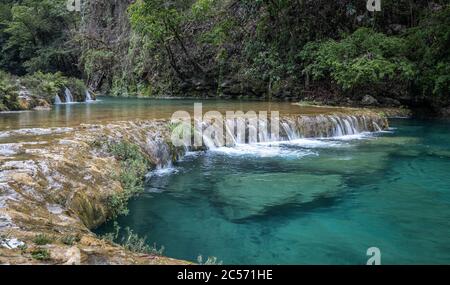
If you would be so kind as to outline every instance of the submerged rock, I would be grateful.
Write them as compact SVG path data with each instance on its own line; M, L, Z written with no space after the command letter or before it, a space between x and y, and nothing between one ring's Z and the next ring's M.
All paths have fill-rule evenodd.
M343 186L343 181L341 176L337 175L320 175L285 173L287 174L275 173L257 176L253 175L249 176L236 175L236 176L227 177L217 185L217 196L221 206L222 213L230 220L241 220L264 215L269 212L276 209L294 207L298 208L323 198L328 198L338 194Z

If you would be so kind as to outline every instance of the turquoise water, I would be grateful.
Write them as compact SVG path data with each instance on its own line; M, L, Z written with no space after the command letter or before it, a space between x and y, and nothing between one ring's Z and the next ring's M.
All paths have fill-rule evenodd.
M296 106L287 102L272 102L241 100L234 100L212 99L208 100L176 99L166 100L162 99L140 98L128 98L100 97L96 102L55 105L51 110L45 111L36 111L4 112L0 113L0 130L6 130L24 128L69 127L77 126L81 124L105 123L109 122L122 121L141 119L170 119L174 112L181 110L193 113L194 103L202 103L204 112L213 110L224 113L227 111L241 110L245 112L250 110L257 111L270 111L275 110L280 112L280 114L326 114L334 109L327 108Z
M450 264L450 124L446 122L429 122L410 120L398 120L390 122L394 129L390 132L332 140L303 140L276 146L259 145L217 150L204 153L190 154L170 169L154 172L148 180L146 193L130 202L130 215L117 219L121 227L129 227L142 236L147 236L150 243L166 246L164 254L171 257L195 261L198 255L215 256L226 264L365 264L368 258L365 253L369 247L378 247L382 253L381 264ZM111 223L101 228L99 232L108 232L112 227Z

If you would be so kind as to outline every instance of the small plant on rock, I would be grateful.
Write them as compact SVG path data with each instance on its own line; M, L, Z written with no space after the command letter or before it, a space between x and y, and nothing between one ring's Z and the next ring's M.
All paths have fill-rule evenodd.
M76 243L80 241L80 237L76 235L65 235L61 238L61 242L66 245L72 246Z
M45 245L50 244L53 240L53 238L45 234L37 234L33 240L33 242L37 245Z
M46 261L50 260L50 254L48 250L46 249L37 249L31 252L31 256L35 259L41 261Z

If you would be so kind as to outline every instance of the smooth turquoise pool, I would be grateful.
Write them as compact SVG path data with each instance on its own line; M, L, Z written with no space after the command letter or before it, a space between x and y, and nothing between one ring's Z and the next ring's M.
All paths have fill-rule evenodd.
M259 145L217 150L189 155L170 169L154 172L148 182L145 194L129 202L130 214L117 220L122 227L129 227L142 236L147 236L149 243L166 246L164 254L171 257L195 261L198 255L215 256L226 264L365 264L368 258L366 252L369 247L378 247L382 254L382 264L450 264L450 122L431 122L412 120L396 120L391 122L392 132L334 140L302 140L279 146ZM112 227L111 223L99 229L100 233L110 231Z

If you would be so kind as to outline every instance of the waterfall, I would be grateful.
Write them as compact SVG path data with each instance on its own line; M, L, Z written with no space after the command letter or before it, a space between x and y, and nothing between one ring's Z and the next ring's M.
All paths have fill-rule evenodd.
M296 123L292 122L289 122L283 121L280 123L282 128L287 136L289 140L293 140L298 138L298 134L294 131L293 125Z
M57 94L54 99L54 104L62 104L62 102L59 96Z
M304 115L294 116L287 116L281 117L279 122L280 128L279 141L290 141L309 138L329 138L360 134L367 132L380 132L388 127L387 119L376 114L367 114L345 115L347 114L324 115L308 116ZM270 121L264 120L258 120L258 125L257 129L252 125L237 119L229 119L225 122L223 131L224 139L229 147L241 144L249 144L273 142L269 129ZM212 137L207 134L203 133L203 143L209 149L213 149L219 146L223 146L215 135ZM200 132L202 127L203 130L211 126L204 122L196 125L196 132ZM245 128L245 132L241 131Z
M85 102L90 102L94 101L92 98L92 96L88 90L86 90Z
M65 88L65 103L72 103L74 102L72 93L71 92L68 88Z

